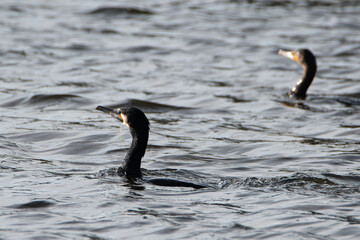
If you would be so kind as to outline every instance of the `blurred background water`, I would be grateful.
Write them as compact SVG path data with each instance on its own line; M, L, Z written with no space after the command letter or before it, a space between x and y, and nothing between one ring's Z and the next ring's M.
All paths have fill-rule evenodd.
M360 1L233 0L185 1L97 1L93 0L63 1L4 1L0 2L0 120L0 203L0 239L282 239L357 239L360 235L360 157L359 153L360 107L341 103L325 96L360 96L360 40ZM144 175L152 177L165 177L205 184L211 187L202 190L162 187L140 182L132 183L109 172L120 165L131 140L128 129L123 126L120 141L119 122L95 110L97 105L118 106L127 104L137 106L145 112L151 123L149 146L142 163ZM276 54L279 48L287 49L310 48L317 57L318 72L306 100L289 102L285 95L301 75L301 68L295 63ZM312 94L325 97L311 98Z

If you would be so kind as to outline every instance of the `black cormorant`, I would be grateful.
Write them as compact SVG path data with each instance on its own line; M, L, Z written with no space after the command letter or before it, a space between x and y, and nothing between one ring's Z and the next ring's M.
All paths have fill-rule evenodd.
M286 57L296 62L302 67L303 71L302 77L291 90L289 94L291 96L292 96L299 98L305 98L307 90L312 82L315 75L316 74L317 66L315 57L311 51L307 49L300 49L293 51L287 51L280 49L278 52L278 54Z
M122 122L129 127L132 138L132 142L130 147L125 157L122 167L119 167L118 171L119 175L124 175L130 179L142 178L141 165L141 160L145 153L147 146L149 134L150 126L149 128L150 123L146 116L140 109L133 107L125 107L113 109L107 108L99 105L96 109L108 114ZM194 188L204 188L205 186L182 181L170 179L164 179L161 178L157 179L151 179L145 180L156 185L165 186L193 187Z
M316 59L314 55L310 50L306 49L300 49L292 51L288 51L280 49L278 52L278 54L286 57L298 63L302 67L303 71L302 77L291 90L289 93L289 97L295 97L299 99L305 99L307 90L311 84L315 76L317 69ZM327 97L323 96L317 97L312 97L313 99L318 98L322 99L325 98L334 100L349 106L356 105L360 105L360 101L359 94L352 94L348 95L334 96Z

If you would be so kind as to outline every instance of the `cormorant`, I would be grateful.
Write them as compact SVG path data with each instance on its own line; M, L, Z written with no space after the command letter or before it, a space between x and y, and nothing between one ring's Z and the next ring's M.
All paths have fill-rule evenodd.
M296 62L302 67L303 71L302 77L291 90L289 94L291 96L292 96L299 98L305 98L307 90L312 82L315 75L316 74L317 66L315 57L311 51L307 49L300 49L293 51L287 51L280 49L278 52L278 54L286 57Z
M132 142L130 147L124 159L123 166L118 168L118 175L124 175L130 179L142 178L141 165L141 160L145 153L147 147L148 139L149 135L150 125L149 121L144 113L140 109L133 107L125 107L113 109L107 108L99 105L96 109L108 114L122 122L129 127L132 138ZM169 179L164 179L161 178L157 179L149 179L145 181L150 182L156 185L165 186L190 187L197 188L205 188L205 186L177 180Z
M292 51L288 51L280 49L278 52L278 54L286 57L298 63L302 67L303 71L302 77L291 90L288 95L291 97L295 97L299 99L305 99L307 90L311 84L315 76L317 69L316 59L314 55L310 50L306 49L300 49ZM359 94L352 94L348 95L337 96L325 97L324 96L318 97L314 98L326 98L334 100L349 106L356 105L360 105L360 101Z

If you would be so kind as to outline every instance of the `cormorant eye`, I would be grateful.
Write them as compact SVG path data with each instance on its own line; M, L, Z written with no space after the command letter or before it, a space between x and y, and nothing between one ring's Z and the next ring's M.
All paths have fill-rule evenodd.
M121 113L121 109L119 108L117 108L113 110L116 114L120 114Z

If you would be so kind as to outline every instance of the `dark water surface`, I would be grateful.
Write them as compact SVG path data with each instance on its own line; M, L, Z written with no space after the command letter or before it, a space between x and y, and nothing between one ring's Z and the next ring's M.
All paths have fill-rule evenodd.
M273 0L245 1L97 1L93 0L69 1L6 1L0 2L0 122L0 203L0 239L281 239L356 239L360 237L360 106L335 101L338 96L360 97L360 36L360 1L277 1ZM132 138L124 125L119 138L119 122L95 110L97 105L117 106L131 104L144 110L152 125L148 149L142 164L145 177L166 177L208 185L207 189L198 190L155 186L141 181L132 183L114 174L114 168L120 165ZM302 47L310 48L318 58L318 73L309 91L309 98L303 101L288 100L285 95L301 75L301 68L295 63L276 54L279 48L296 49Z

